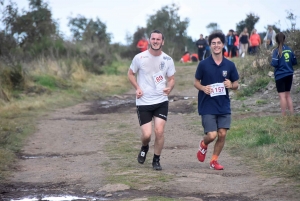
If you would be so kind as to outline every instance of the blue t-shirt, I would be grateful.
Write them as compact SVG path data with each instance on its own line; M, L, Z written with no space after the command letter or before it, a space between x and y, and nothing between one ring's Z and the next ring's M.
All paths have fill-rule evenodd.
M201 81L201 85L205 86L217 83L221 83L225 81L225 78L233 82L238 81L239 77L235 64L227 59L223 57L223 59L219 66L217 65L211 56L206 59L200 62L198 66L195 74L195 78ZM229 96L228 89L226 89L226 95L215 96L213 97L204 93L203 91L199 90L198 95L198 109L199 115L204 115L209 114L213 115L224 114L231 114L230 104L230 100Z
M283 44L282 52L282 56L280 57L278 53L278 48L276 48L273 52L272 58L271 65L275 68L274 71L275 80L278 80L287 76L292 75L294 71L292 66L297 64L297 60L294 54L288 46L284 45Z

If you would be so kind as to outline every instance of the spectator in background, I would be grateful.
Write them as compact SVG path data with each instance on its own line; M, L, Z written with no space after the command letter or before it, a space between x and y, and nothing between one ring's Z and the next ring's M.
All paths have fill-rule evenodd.
M179 62L185 63L198 62L198 54L195 53L191 54L187 51L186 51L182 57Z
M143 52L147 50L148 48L148 41L145 37L141 37L143 38L139 40L136 47L141 51L139 52Z
M276 32L274 31L272 26L270 24L268 27L268 30L264 38L265 46L268 50L269 49L274 46L276 45L276 39L275 41Z
M233 34L235 38L234 46L233 51L233 55L231 56L235 56L238 57L239 55L239 37L237 32L235 31L234 30Z
M204 54L205 48L206 50L207 43L205 39L203 38L203 34L200 34L200 38L197 42L196 40L196 45L198 49L198 57L199 61L203 60Z
M241 57L243 57L247 54L249 41L249 36L248 29L245 27L239 37L240 41L241 55Z
M274 70L275 79L276 83L276 87L278 92L280 101L281 113L284 117L286 115L286 111L287 107L290 111L290 115L294 114L294 112L292 100L290 94L293 78L293 72L294 74L293 65L297 65L297 61L295 56L291 49L286 45L284 45L285 39L285 35L281 32L276 35L276 39L275 39L278 45L278 46L273 52L271 64L275 69Z
M235 38L233 34L234 31L232 29L230 30L229 31L227 37L226 35L227 43L227 47L228 57L230 58L232 57L232 53L233 49L234 48Z
M208 44L208 36L205 36L205 41L206 39L207 45L205 50L205 54L204 58L205 58L209 57L211 53L210 52L210 46Z
M258 33L257 35L257 30L255 29L253 29L250 36L250 40L251 54L253 54L257 53L258 50L261 43L260 35Z
M185 52L183 56L181 57L180 62L185 63L190 63L191 61L191 56L189 52L187 52L189 51Z
M192 62L198 62L199 58L198 60L198 54L194 53L192 55L191 53L191 58Z

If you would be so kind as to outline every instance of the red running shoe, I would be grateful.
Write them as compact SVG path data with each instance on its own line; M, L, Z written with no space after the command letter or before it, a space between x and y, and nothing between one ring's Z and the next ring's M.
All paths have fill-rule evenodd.
M213 169L218 170L222 170L225 168L216 161L218 160L213 160L215 161L211 161L210 164L210 168Z
M197 153L197 157L200 162L204 162L206 156L207 148L208 147L204 148L202 145L202 143L203 139L199 144L199 149Z

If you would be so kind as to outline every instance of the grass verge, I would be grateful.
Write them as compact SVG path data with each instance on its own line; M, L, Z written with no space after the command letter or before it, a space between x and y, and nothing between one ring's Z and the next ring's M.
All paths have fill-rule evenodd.
M130 62L124 62L122 63L113 63L113 71L107 70L109 73L101 75L97 75L88 73L77 68L72 79L63 79L50 73L43 74L36 71L32 72L33 82L28 84L28 93L25 91L15 91L10 102L0 101L0 181L4 179L9 173L9 170L13 167L13 163L16 158L16 153L20 152L26 138L35 131L35 122L42 115L54 109L69 106L86 100L90 100L98 98L103 98L110 95L123 93L130 88L126 73ZM109 69L108 65L105 69Z
M300 124L299 126L300 116L274 117L269 117L238 119L235 120L227 137L228 147L234 155L242 156L246 162L257 163L260 165L256 166L261 171L267 174L291 178L298 180L300 179L300 171L299 173L300 165Z

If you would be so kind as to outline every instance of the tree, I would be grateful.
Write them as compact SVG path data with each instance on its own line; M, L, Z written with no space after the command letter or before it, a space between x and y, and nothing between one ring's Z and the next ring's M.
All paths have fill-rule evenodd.
M94 41L103 42L110 42L111 38L111 34L107 33L107 29L106 24L105 24L98 18L97 17L95 21L92 19L88 19L83 16L79 15L77 17L73 18L69 17L69 21L68 26L69 26L75 40L80 41L85 41L96 42Z
M286 13L287 13L287 17L286 17L291 23L291 29L294 30L295 30L296 20L297 16L295 15L294 14L291 10L287 10Z
M19 44L23 46L27 46L35 42L40 42L44 38L50 37L56 34L56 23L52 18L52 14L49 8L47 3L45 3L41 0L29 0L30 11L23 10L21 14L19 14L16 4L12 2L8 5L4 11L3 22L6 29L6 33L15 36L17 36Z
M220 27L217 23L213 22L209 23L206 27L209 33L211 33L215 31L220 31Z
M247 31L250 32L254 29L256 23L259 21L260 17L254 14L254 13L250 13L246 15L246 19L241 21L240 22L236 24L236 31L239 33L241 33L245 27L249 30Z
M158 29L164 34L165 38L165 49L170 56L180 57L183 53L186 45L187 39L187 28L189 24L189 18L185 18L183 21L178 14L179 8L176 4L172 4L168 6L164 6L154 14L149 16L147 20L147 25L146 29L149 34L152 30Z

